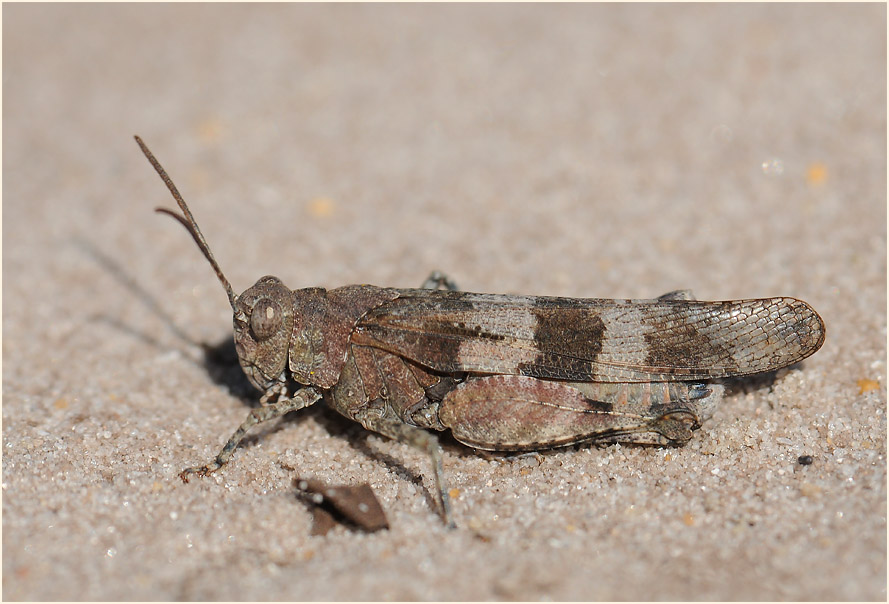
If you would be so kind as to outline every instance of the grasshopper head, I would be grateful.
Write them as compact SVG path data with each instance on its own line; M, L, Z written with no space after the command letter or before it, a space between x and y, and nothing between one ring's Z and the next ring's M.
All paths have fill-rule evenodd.
M166 172L141 139L136 135L136 141L147 158L166 185L181 210L181 214L165 208L157 208L157 211L173 217L187 229L214 270L228 297L234 314L234 331L236 348L241 366L253 385L263 391L282 381L287 362L288 350L293 324L293 294L279 279L269 276L261 278L256 284L237 297L229 282L220 269L189 208Z
M234 337L235 345L242 368L252 384L264 392L274 383L279 381L287 366L288 352L294 322L293 307L293 292L276 277L267 276L258 280L255 285L236 297L233 307Z

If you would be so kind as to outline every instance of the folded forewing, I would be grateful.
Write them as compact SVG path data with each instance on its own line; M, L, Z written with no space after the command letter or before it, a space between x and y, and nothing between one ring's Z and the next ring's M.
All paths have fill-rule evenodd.
M611 300L499 295L429 290L400 290L399 297L367 313L357 324L352 342L382 348L438 371L520 375L563 380L617 382L673 381L739 376L774 370L797 362L817 351L824 339L824 323L807 303L790 297L717 302L685 300Z

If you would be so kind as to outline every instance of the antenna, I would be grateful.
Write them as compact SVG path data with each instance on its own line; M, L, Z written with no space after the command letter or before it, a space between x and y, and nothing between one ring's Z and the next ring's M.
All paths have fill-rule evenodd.
M169 176L139 136L135 135L135 140L148 160L164 182L183 213L181 215L170 209L157 207L155 211L172 217L182 224L191 235L213 268L228 296L231 305L234 311L236 296L229 282L223 274L187 205Z

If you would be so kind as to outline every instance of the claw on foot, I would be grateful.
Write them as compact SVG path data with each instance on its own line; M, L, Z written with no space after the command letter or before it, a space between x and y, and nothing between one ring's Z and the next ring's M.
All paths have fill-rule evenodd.
M180 479L185 483L189 482L188 474L197 474L201 476L206 476L218 470L221 466L217 461L204 466L188 468L182 471L179 475Z

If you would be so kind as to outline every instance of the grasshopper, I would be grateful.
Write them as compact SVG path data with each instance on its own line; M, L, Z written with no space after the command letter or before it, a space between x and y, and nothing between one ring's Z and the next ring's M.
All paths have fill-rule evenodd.
M444 275L434 272L419 290L352 285L331 290L315 287L291 291L277 277L265 276L238 296L224 276L189 209L164 169L137 135L136 141L175 199L182 213L163 208L155 210L172 216L187 229L214 270L233 308L234 340L240 364L250 382L264 394L210 464L184 470L180 475L186 483L190 475L208 475L226 464L251 427L324 400L327 405L371 431L420 448L431 457L441 514L448 527L454 525L442 464L441 448L435 431L449 430L456 440L475 449L495 451L531 451L589 442L683 445L719 403L725 391L721 379L774 371L811 356L824 343L825 327L821 318L807 302L787 297L722 301L698 301L685 289L653 299L587 299L460 292Z

